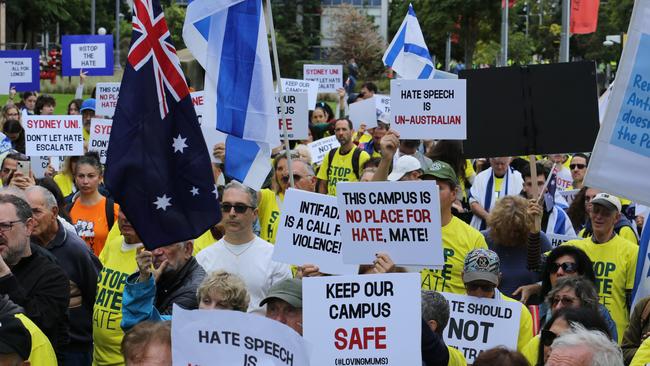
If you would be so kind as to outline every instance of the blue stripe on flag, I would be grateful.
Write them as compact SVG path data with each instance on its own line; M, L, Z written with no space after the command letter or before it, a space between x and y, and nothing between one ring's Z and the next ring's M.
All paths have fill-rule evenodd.
M221 56L219 78L217 88L217 129L223 132L243 138L246 118L256 57L258 35L260 21L261 1L247 0L230 8L228 12Z
M416 15L413 7L411 3L410 5L409 3L408 14L414 16L412 17L416 17Z
M240 182L244 181L260 149L257 143L253 141L245 140L229 135L226 139L226 154L225 171L228 176Z
M407 43L405 44L404 45L404 51L410 53L417 55L426 59L430 61L432 61L432 59L427 49L415 44Z
M210 25L210 21L211 19L210 17L206 17L198 21L193 24L196 29L206 41L208 41Z
M418 75L418 79L428 79L430 76L433 70L433 68L432 66L427 64L422 70L419 76Z
M390 50L386 58L385 63L387 66L392 67L395 60L403 49L405 40L406 30L407 26L405 25L397 37L398 37L392 48Z

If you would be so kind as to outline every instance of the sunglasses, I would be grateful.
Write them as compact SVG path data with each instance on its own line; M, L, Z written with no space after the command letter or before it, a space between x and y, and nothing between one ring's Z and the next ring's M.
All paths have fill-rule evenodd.
M245 213L249 208L254 210L254 207L242 204L238 204L222 203L221 208L222 212L227 213L232 212L230 211L234 208L235 212L239 214Z
M553 307L554 307L560 303L564 306L567 307L571 305L575 302L576 299L575 298L565 297L554 297L551 302Z
M563 272L570 274L577 272L577 263L567 262L559 264L557 263L551 263L549 266L549 272L551 273L555 273L559 270L558 269L562 268Z
M296 182L300 181L303 177L301 175L297 174L293 174L293 178L294 182ZM289 176L285 176L281 178L284 182L288 182L289 180Z
M550 347L557 336L558 335L549 330L544 330L544 328L541 332L540 338L540 342L545 346Z
M493 291L496 286L492 284L479 284L467 283L469 284L465 284L465 286L466 290L471 291L476 291L479 289L483 291L484 292L488 292Z
M577 169L576 168L581 170L582 169L586 168L586 165L584 164L570 164L569 166L571 170Z

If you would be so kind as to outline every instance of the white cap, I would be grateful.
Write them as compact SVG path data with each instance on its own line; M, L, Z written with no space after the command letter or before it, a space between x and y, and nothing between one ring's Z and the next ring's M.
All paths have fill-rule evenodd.
M390 181L397 181L401 179L404 175L413 171L421 169L421 165L418 159L412 156L408 155L404 155L399 158L396 163L392 172L388 175L387 179Z
M598 204L608 208L612 211L616 211L620 214L622 207L620 200L615 196L611 195L607 193L598 193L591 201L592 204Z

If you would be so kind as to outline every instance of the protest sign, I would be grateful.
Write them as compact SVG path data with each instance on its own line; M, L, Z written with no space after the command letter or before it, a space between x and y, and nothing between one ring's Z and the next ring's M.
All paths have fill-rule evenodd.
M99 153L101 163L105 165L107 151L109 142L111 129L112 125L112 120L108 119L92 118L88 148L89 151L95 151Z
M391 127L398 131L401 139L465 139L467 126L466 109L466 80L441 79L437 80L401 80L391 80L391 102L392 122Z
M84 154L83 145L82 121L80 115L29 115L23 122L25 130L26 151L26 155L33 156L79 156Z
M50 156L30 156L30 162L31 168L34 178L38 179L39 178L43 178L47 169L50 164Z
M391 274L314 277L303 278L303 301L304 339L314 346L311 356L311 366L358 365L388 365L392 366L413 365L421 365L421 310L420 277L418 273L395 273Z
M246 366L265 365L274 366L309 365L309 358L304 341L298 333L280 322L257 315L243 312L226 310L186 310L175 304L173 308L172 331L172 351L173 365L242 365Z
M382 113L389 114L391 113L391 100L390 96L384 95L374 94L374 98L376 102L376 107L378 111L378 115Z
M10 78L11 86L16 88L17 92L30 91L40 91L40 83L39 50L7 50L5 51L0 51L0 61L10 65Z
M4 95L9 94L10 89L11 75L11 65L4 62L0 62L0 95Z
M319 87L318 81L314 81L294 79L289 79L281 78L282 91L289 93L307 93L307 101L309 110L313 110L316 104Z
M340 213L343 259L345 263L356 264L370 264L375 258L375 253L386 251L397 265L426 265L435 267L442 266L444 262L442 247L439 190L434 181L411 181L409 182L372 182L356 183L342 182L337 185L337 196Z
M283 95L285 110L285 116L287 123L287 138L291 140L303 140L308 138L308 110L307 93L284 93ZM278 118L279 128L281 138L284 138L282 123L281 106L279 96L279 94L276 94L276 98Z
M647 16L650 12L650 1L636 1L629 27L627 40L616 75L616 81L612 90L599 133L593 151L584 184L650 206L650 182L647 178L647 173L650 169L650 109L648 103L650 96L650 24L647 20Z
M107 83L96 83L96 108L95 115L110 118L112 118L115 112L115 109L117 105L117 101L119 96L120 86L121 83L111 82Z
M338 88L343 88L343 69L342 65L323 65L303 64L303 79L317 81L319 82L319 93L336 93Z
M12 149L13 149L12 144L10 138L2 133L0 133L0 154L2 154Z
M569 206L573 201L575 197L580 190L578 189L572 189L574 190L569 190L559 191L559 193L566 201Z
M211 160L214 163L222 163L213 156L213 147L218 143L225 143L226 135L216 129L216 121L213 121L211 128L209 123L203 123L204 107L205 106L204 91L191 92L191 97L200 126L204 139L206 143Z
M582 238L570 235L566 235L551 233L545 233L546 237L548 238L551 243L552 247L555 248L563 243L568 241L571 240L582 239Z
M62 38L61 52L62 56L62 76L79 76L81 69L90 76L108 76L113 75L113 35L64 35Z
M328 136L330 137L320 139L308 144L310 151L312 159L312 163L316 164L320 164L323 160L325 156L331 149L335 149L341 146L340 144L335 136Z
M449 322L443 334L444 341L448 345L461 351L466 359L468 364L472 364L480 352L499 346L504 346L513 350L517 349L518 334L522 303L514 301L507 301L500 299L481 298L449 293L441 293L449 303L450 313Z
M331 274L356 274L359 266L353 265L345 265L342 259L339 214L336 197L289 188L286 193L284 198L279 227L273 253L273 260L280 262L297 265L314 264L318 266L321 272Z
M354 129L357 130L363 124L368 128L376 127L377 115L377 110L375 98L370 98L368 99L362 100L349 105L349 117L353 124Z

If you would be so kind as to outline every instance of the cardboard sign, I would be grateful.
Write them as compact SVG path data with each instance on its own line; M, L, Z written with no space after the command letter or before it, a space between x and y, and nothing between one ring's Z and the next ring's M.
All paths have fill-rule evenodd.
M112 82L108 83L96 83L96 110L95 115L104 117L112 118L115 112L119 95L120 87L121 83Z
M32 115L22 122L25 129L26 149L26 155L33 156L80 156L84 154L83 146L82 119L80 115Z
M341 231L343 242L343 258L345 263L356 264L371 264L375 258L375 253L386 251L397 265L423 265L439 267L444 264L442 247L439 190L434 181L411 181L409 182L370 182L358 183L342 182L337 184L337 196L340 213Z
M389 114L391 113L391 100L390 96L384 95L374 94L374 98L376 102L376 107L378 111L378 115L382 113Z
M303 301L304 339L314 346L311 358L311 366L358 365L387 365L392 366L421 365L421 313L420 276L416 273L317 277L303 278Z
M318 81L313 81L294 79L289 79L281 78L282 91L288 93L307 93L307 101L309 110L313 110L316 104L319 87Z
M99 154L101 163L105 165L106 159L106 155L109 143L110 135L112 124L112 120L108 119L92 118L88 148L89 151L97 151Z
M343 88L343 69L342 65L319 65L303 64L303 79L308 80L319 81L319 93L336 93L338 88Z
M303 140L308 138L308 104L307 99L308 97L306 93L284 93L283 95L285 110L285 116L287 123L287 138L291 140ZM278 118L279 128L281 138L284 138L282 123L281 107L280 103L279 94L276 94L276 98Z
M331 274L358 274L358 266L344 264L342 259L339 214L336 197L289 188L286 192L281 213L280 224L273 253L273 260L289 264L301 265L306 264L314 264L318 266L321 272Z
M354 129L357 130L362 124L366 124L366 128L372 128L377 126L377 110L375 98L374 97L356 102L349 105L349 117L353 124Z
M304 340L296 331L277 321L258 315L235 311L223 310L185 310L174 303L172 325L172 351L173 365L241 365L248 366L263 365L276 366L299 365L309 365L309 359Z
M205 102L204 95L204 91L191 92L191 98L194 106L204 139L206 143L211 160L214 163L220 163L222 162L215 158L212 152L215 145L222 142L225 143L226 135L216 129L216 120L213 124L211 129L208 123L204 123L203 119Z
M551 243L552 247L555 248L563 243L568 241L571 240L582 239L582 238L574 236L551 233L545 233L546 237L548 238Z
M449 322L444 332L443 337L446 344L461 351L466 359L468 364L472 364L480 352L499 346L503 346L516 351L519 328L519 321L521 314L521 303L495 299L480 298L448 293L442 293L448 302L450 309Z
M312 158L312 163L316 164L320 164L324 159L325 155L332 149L340 148L340 144L335 136L328 136L330 137L320 139L308 144Z
M8 95L10 90L11 76L11 65L4 62L0 62L0 95Z
M466 114L466 80L403 80L399 80L391 80L391 102L392 120L391 127L400 133L400 139L449 139L462 140L466 138L467 121Z
M39 50L8 50L6 51L0 51L0 61L10 65L10 77L11 87L15 87L18 92L29 91L40 91L40 79L39 54Z
M84 70L90 76L106 76L113 75L113 70L114 66L113 59L113 35L64 35L62 38L62 76L79 76L80 70Z

